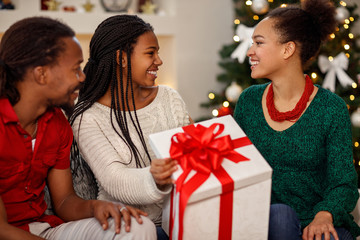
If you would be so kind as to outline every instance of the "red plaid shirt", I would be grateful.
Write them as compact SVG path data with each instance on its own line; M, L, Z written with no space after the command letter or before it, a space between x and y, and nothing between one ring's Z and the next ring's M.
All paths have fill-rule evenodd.
M28 224L32 222L47 222L52 226L57 226L63 222L61 219L53 215L50 216L43 214L47 208L44 198L44 189L48 172L50 168L63 169L69 168L70 164L69 157L73 136L71 128L69 124L61 110L56 108L47 111L38 121L38 127L34 153L32 150L32 137L20 126L18 118L10 103L7 99L0 99L0 194L5 206L9 223L25 230L29 230Z

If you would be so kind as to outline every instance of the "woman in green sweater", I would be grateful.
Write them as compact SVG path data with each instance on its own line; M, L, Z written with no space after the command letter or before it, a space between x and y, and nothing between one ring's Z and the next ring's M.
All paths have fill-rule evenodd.
M351 126L348 110L344 101L333 93L318 86L314 86L310 78L302 73L309 60L316 55L321 43L335 30L334 7L328 0L304 0L301 8L293 6L273 10L256 27L253 34L253 44L246 54L250 57L252 78L268 78L271 83L249 87L241 95L236 107L234 117L238 123L272 167L273 171L269 232L269 239L283 240L298 239L310 240L317 239L353 239L360 234L360 229L349 214L355 206L358 198L357 177L353 164L352 151Z

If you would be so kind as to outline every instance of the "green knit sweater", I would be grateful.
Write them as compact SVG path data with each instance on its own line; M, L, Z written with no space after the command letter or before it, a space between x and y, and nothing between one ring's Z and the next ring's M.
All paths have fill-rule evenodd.
M295 209L301 221L302 228L306 227L313 219L318 211L328 211L332 213L335 227L344 227L350 231L354 237L360 234L360 229L349 213L354 209L359 196L357 188L357 175L353 164L351 130L351 125L348 110L344 101L335 94L318 86L319 90L308 108L298 121L289 128L283 131L275 131L266 122L261 104L262 96L267 84L250 86L241 94L235 109L234 118L273 169L271 203L284 203Z

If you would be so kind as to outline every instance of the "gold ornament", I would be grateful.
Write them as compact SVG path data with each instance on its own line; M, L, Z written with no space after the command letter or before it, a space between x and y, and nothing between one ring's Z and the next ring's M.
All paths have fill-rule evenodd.
M62 3L55 0L49 0L44 3L48 8L48 10L53 11L57 11L59 6Z
M86 12L91 12L94 6L94 4L91 4L90 0L87 0L85 4L82 5Z
M148 0L140 7L144 14L154 14L155 12L155 10L157 6L154 4L152 4L151 0Z

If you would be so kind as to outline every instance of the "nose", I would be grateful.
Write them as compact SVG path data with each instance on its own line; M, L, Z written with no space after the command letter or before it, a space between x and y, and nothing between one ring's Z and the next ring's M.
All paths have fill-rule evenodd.
M79 82L84 82L86 77L85 73L81 70L79 74L79 78L78 76Z
M163 64L163 62L159 55L158 54L154 62L154 63L159 66Z
M254 54L253 45L253 43L248 50L246 55L249 57L252 57L250 56Z

